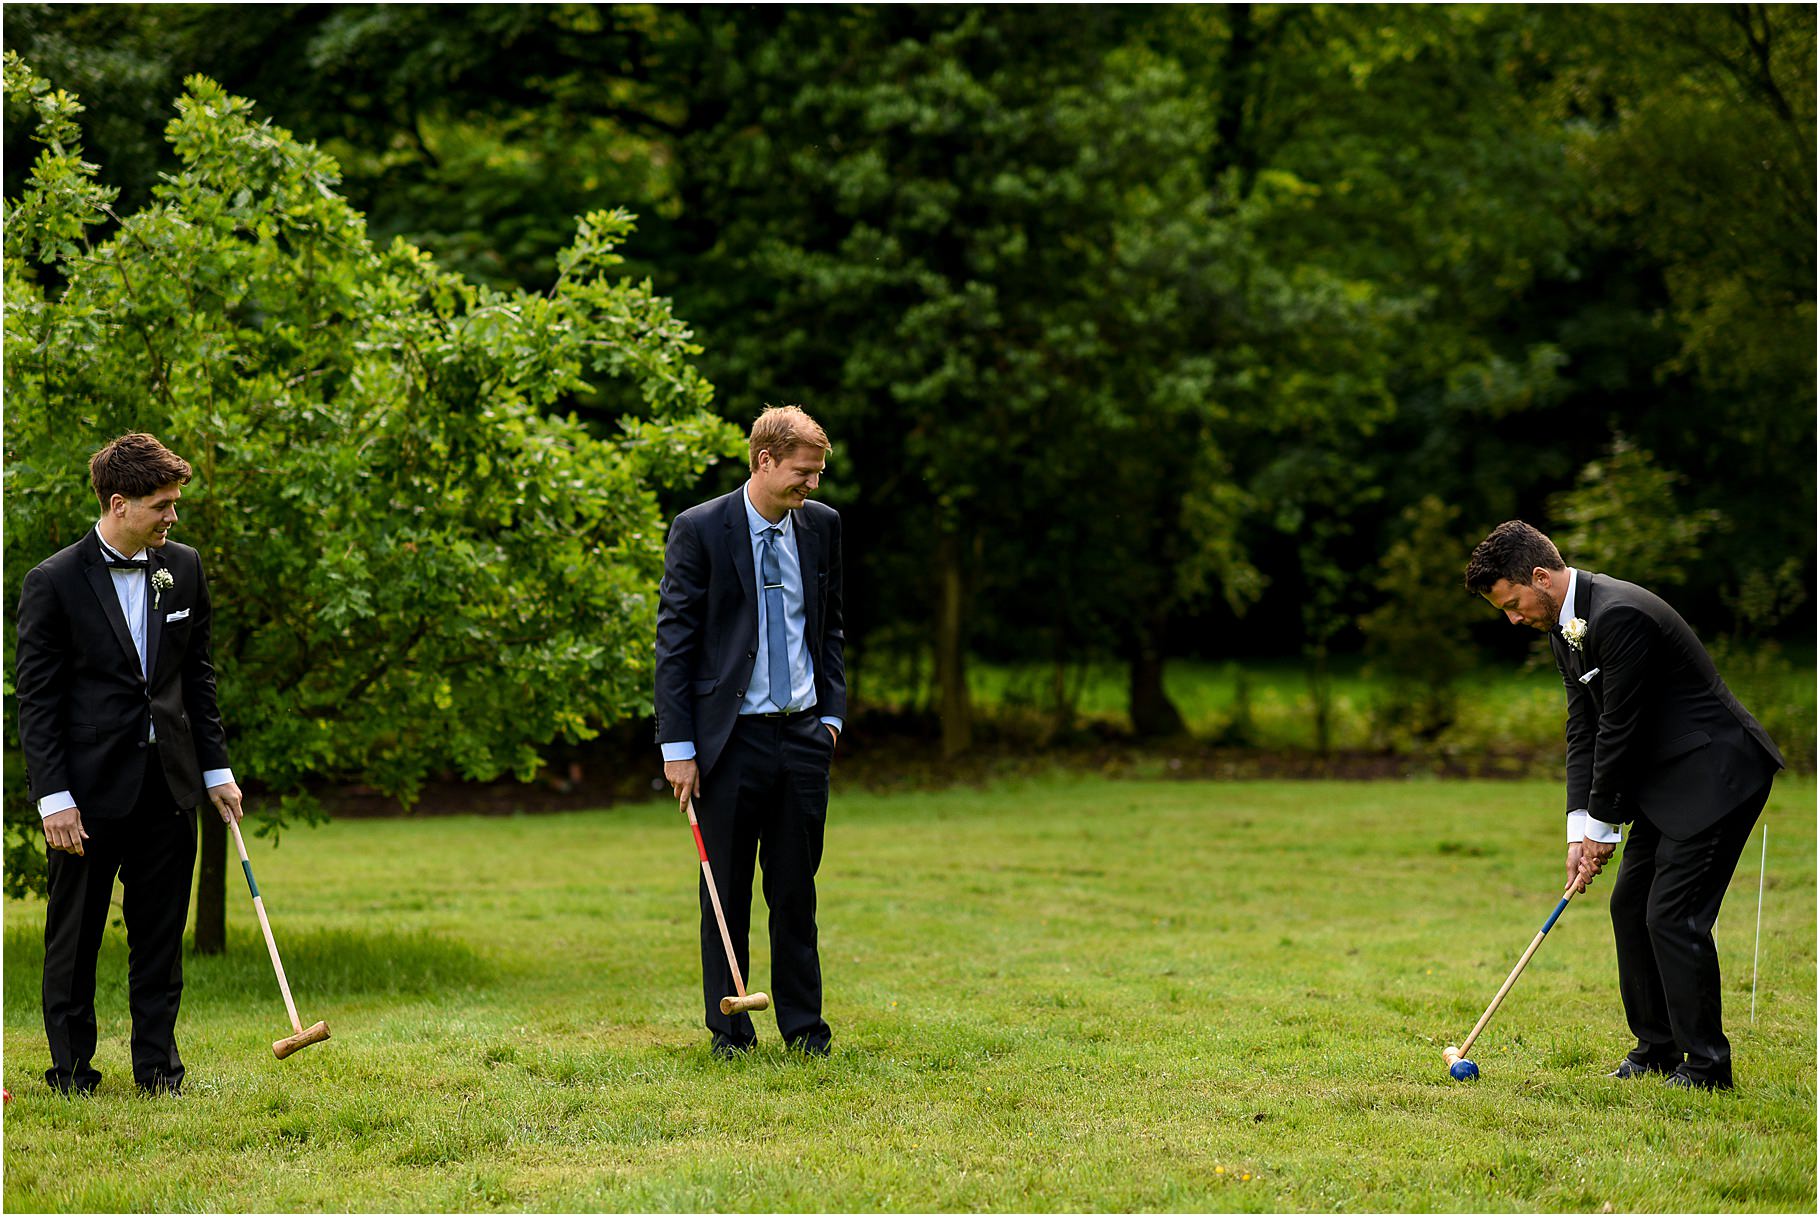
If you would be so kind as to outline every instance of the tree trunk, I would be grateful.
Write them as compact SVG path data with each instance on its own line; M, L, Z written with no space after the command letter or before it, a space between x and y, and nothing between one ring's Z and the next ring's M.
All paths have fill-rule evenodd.
M1252 5L1248 3L1231 3L1225 7L1229 37L1221 62L1221 88L1216 117L1216 143L1213 155L1214 182L1229 169L1238 169L1238 199L1248 198L1257 172L1257 152L1253 135L1254 120L1248 123L1247 108L1258 104L1255 96L1260 49Z
M1317 751L1324 758L1332 752L1332 733L1333 701L1331 675L1328 662L1328 648L1322 643L1305 648L1307 678L1313 706L1313 721Z
M971 747L971 721L970 700L965 677L962 600L963 585L959 538L943 533L937 545L936 664L943 756L950 759Z
M227 829L213 805L205 801L196 813L199 821L199 871L194 942L194 953L201 955L223 954L225 950L226 855Z
M1165 662L1154 647L1144 646L1131 658L1129 672L1129 712L1134 731L1140 738L1162 738L1183 735L1187 729L1179 711L1167 694L1163 682Z

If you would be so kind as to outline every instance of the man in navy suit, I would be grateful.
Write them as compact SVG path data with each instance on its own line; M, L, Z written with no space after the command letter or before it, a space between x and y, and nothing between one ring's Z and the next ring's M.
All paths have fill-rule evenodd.
M818 486L831 447L823 430L802 408L768 407L755 421L749 439L750 478L740 489L682 512L670 527L656 633L656 722L666 778L682 809L692 798L742 974L747 975L751 888L755 862L762 865L770 921L772 996L785 1044L811 1055L827 1055L832 1032L823 1018L814 879L822 856L832 758L846 712L840 519L837 511L808 499ZM748 1014L722 1015L717 1002L734 990L704 879L699 890L705 1019L717 1056L751 1049L756 1036Z
M117 874L127 935L132 1070L141 1091L176 1093L185 1073L173 1035L182 991L181 944L188 913L195 849L194 810L207 799L225 820L241 816L241 796L229 767L210 653L211 601L198 552L167 538L192 467L149 435L128 433L92 456L89 475L102 512L94 529L26 574L18 613L17 692L23 753L48 846L48 898L42 1002L52 1063L46 1082L62 1092L93 1092L102 1077L91 1063L98 1037L94 1003L97 959Z
M1680 1088L1729 1089L1733 1084L1730 1045L1722 1029L1720 973L1711 931L1728 884L1784 760L1771 738L1728 690L1691 628L1669 605L1641 586L1566 566L1550 538L1519 520L1495 528L1470 556L1465 584L1516 623L1546 632L1567 693L1567 880L1582 891L1616 851L1623 823L1632 826L1611 896L1622 1003L1637 1044L1610 1076L1623 1079L1659 1075Z

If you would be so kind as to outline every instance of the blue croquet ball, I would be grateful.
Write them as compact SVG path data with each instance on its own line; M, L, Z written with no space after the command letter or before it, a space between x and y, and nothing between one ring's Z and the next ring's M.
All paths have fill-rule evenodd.
M1454 1062L1450 1067L1450 1075L1456 1080L1464 1081L1477 1079L1480 1071L1474 1062L1463 1058Z

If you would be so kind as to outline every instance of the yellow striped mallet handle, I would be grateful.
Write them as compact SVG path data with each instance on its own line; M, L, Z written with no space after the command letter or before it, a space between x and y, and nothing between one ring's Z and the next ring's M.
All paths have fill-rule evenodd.
M330 1037L326 1022L318 1022L306 1031L301 1024L255 879L237 820L230 818L228 822L234 838L257 915L281 991L294 1034L272 1044L275 1055L281 1060L298 1049Z
M1463 1043L1457 1047L1450 1045L1444 1048L1443 1055L1449 1066L1466 1055L1545 938L1576 893L1579 883L1577 878L1569 883L1555 908L1522 955L1486 1010Z
M691 799L685 804L686 815L698 848L698 855L705 886L710 898L737 995L723 997L719 1004L723 1015L768 1008L769 1000L765 993L747 994L711 869L704 841Z

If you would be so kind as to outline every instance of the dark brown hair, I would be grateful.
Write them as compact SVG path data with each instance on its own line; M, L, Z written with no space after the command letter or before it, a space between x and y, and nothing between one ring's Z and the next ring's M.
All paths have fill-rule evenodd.
M1538 567L1552 571L1564 569L1565 564L1557 548L1546 535L1525 522L1513 520L1500 524L1472 551L1466 568L1465 587L1475 595L1485 595L1501 578L1522 586L1531 586L1533 571Z
M92 487L103 509L107 508L113 495L118 494L130 499L145 497L168 485L187 483L192 475L192 465L166 448L153 436L143 433L127 433L111 441L92 456L89 465Z

